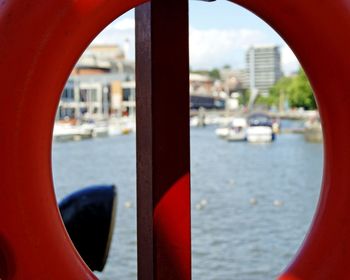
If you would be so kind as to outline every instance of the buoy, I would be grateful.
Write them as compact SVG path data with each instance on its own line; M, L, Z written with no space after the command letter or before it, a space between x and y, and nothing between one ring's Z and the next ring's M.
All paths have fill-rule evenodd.
M207 206L208 202L206 199L201 199L200 202L197 203L195 207L196 207L197 210L201 210L205 208Z
M206 206L208 203L209 202L205 199L202 199L200 202L201 205Z
M231 186L234 186L235 184L235 180L233 179L231 179L228 181Z
M249 203L252 205L256 205L258 202L256 198L255 197L251 197L253 198L250 198Z
M273 205L277 207L279 207L283 206L284 202L283 204L283 201L277 199L273 201Z
M131 201L127 201L124 203L124 207L127 208L131 208L132 206L132 202Z

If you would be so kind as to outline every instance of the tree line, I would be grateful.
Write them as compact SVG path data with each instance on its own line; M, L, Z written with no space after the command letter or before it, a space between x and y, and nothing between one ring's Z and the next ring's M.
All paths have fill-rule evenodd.
M303 108L307 110L311 110L317 108L316 102L314 98L313 91L304 70L300 68L296 75L288 77L283 77L270 89L269 96L265 97L261 96L258 97L256 103L259 104L264 104L270 107L280 107L281 103L288 102L289 107L294 108Z

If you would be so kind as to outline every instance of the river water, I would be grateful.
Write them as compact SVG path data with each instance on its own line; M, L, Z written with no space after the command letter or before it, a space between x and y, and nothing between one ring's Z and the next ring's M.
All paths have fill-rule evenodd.
M273 279L291 260L301 244L310 224L316 206L320 188L322 168L322 144L311 144L305 142L302 135L292 134L279 135L274 143L262 145L243 143L231 143L218 139L214 134L215 127L191 128L192 208L192 234L193 280L260 280ZM96 274L102 280L120 279L125 280L135 280L137 276L136 261L136 211L135 207L136 169L135 135L122 136L89 140L79 142L53 143L53 167L56 195L59 200L69 193L82 187L97 184L116 184L118 188L118 205L116 227L109 259L104 272Z

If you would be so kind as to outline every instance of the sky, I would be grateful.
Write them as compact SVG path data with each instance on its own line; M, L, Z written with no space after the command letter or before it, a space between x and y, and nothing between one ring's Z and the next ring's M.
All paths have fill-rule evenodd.
M193 0L189 4L190 58L191 69L197 70L219 68L228 64L234 69L241 69L245 67L245 52L248 47L254 45L276 45L280 46L282 57L282 69L287 75L298 70L299 64L293 53L288 46L276 32L263 21L255 15L241 7L230 2L222 0L218 0L214 2L205 2ZM134 11L132 10L117 19L96 37L93 43L97 44L99 43L118 44L124 47L127 51L127 57L133 60L135 51L134 44L135 40L134 31Z

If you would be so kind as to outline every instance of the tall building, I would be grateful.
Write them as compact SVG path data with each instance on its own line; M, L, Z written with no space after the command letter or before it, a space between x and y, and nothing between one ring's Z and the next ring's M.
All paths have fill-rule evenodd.
M264 96L268 95L270 88L282 77L281 64L281 57L280 50L278 46L255 46L251 47L247 50L246 57L247 69L249 80L249 86L251 90L255 92Z

